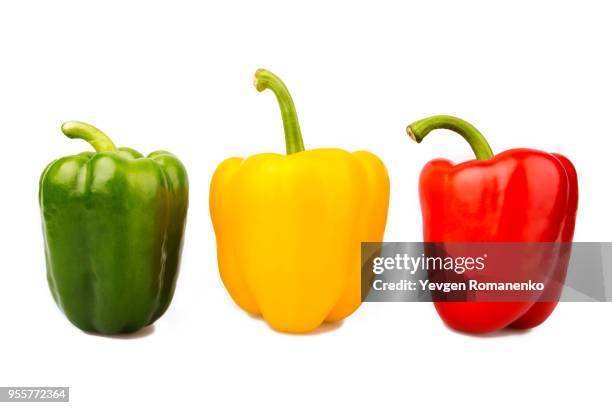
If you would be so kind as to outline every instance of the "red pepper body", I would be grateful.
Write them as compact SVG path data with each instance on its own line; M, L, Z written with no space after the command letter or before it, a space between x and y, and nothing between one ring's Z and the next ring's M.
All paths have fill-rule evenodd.
M455 165L444 159L437 159L430 162L422 170L419 187L423 219L424 242L572 242L578 199L578 191L576 171L570 161L563 156L530 149L513 149L497 155L487 160L474 160ZM435 302L436 310L445 323L457 330L474 333L487 333L507 327L526 329L540 325L553 311L557 302L537 302ZM569 257L569 250L560 254L558 259L551 260L561 272L565 273ZM547 299L558 299L562 287L556 287L553 294L549 293L541 297Z

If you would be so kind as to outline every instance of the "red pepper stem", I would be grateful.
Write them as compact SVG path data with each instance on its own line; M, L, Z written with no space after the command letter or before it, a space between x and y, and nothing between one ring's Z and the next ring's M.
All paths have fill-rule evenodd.
M295 153L300 152L305 150L298 120L296 109L291 96L287 88L280 78L271 72L264 69L258 69L255 74L254 79L254 84L257 90L261 92L266 89L272 90L276 96L281 112L285 135L286 147L286 151L288 155Z
M487 160L493 157L494 155L488 143L482 134L471 124L457 117L442 115L433 116L416 121L407 127L407 132L410 137L418 143L433 130L440 129L446 129L454 131L463 137L469 144L478 160Z

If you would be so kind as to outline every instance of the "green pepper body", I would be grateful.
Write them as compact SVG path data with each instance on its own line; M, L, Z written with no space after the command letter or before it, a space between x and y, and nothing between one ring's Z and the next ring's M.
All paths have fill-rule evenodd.
M146 158L134 150L122 147L113 151L89 152L62 158L51 163L41 175L39 199L42 214L48 283L55 301L71 322L84 331L108 334L133 332L151 324L167 310L173 296L178 272L188 204L188 180L186 170L176 157L165 151L153 152Z

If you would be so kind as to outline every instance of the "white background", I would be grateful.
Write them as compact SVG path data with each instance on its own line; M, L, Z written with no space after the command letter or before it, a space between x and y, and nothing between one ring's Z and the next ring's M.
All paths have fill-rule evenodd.
M279 334L236 308L221 284L216 265L214 236L208 213L208 185L216 165L229 156L285 150L280 115L272 93L257 94L251 83L254 70L263 66L279 74L289 86L299 111L306 147L336 147L371 150L385 161L391 178L391 196L386 241L420 241L421 225L416 183L421 166L438 155L461 161L473 157L462 138L442 131L416 146L403 132L409 122L431 114L454 114L471 121L483 132L496 152L515 147L530 147L565 153L577 166L581 193L575 241L610 241L612 197L610 190L610 113L612 89L611 10L605 1L516 1L505 3L485 1L353 2L224 1L214 5L202 2L2 1L0 12L1 253L0 294L0 386L70 386L73 406L195 406L370 406L469 405L531 406L537 404L609 404L612 328L610 304L562 304L544 325L527 333L505 332L489 337L464 336L442 325L431 304L365 304L341 325L303 336ZM118 143L146 152L163 148L178 154L190 172L191 198L182 268L173 305L153 329L125 339L87 335L72 327L54 304L46 285L37 191L39 173L52 159L89 149L83 142L66 139L60 132L61 122L74 119L90 122L102 129Z

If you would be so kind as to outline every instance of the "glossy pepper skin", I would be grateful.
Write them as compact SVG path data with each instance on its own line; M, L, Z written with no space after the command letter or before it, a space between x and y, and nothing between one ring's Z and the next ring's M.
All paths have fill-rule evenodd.
M384 233L389 197L389 180L383 163L374 155L363 151L352 153L339 149L304 149L293 101L281 80L267 70L257 70L254 83L258 90L271 89L276 95L281 108L288 155L258 154L245 159L230 158L219 165L212 179L210 194L210 212L216 235L219 270L224 284L234 301L247 312L261 316L276 330L293 333L311 332L324 322L341 320L355 311L361 303L360 246L361 241L381 241Z
M423 233L425 242L572 242L578 202L578 185L576 171L571 162L563 156L530 149L512 149L494 156L484 137L472 125L458 118L447 116L435 116L416 122L408 127L408 134L419 143L432 130L443 128L457 132L469 142L478 159L455 165L446 159L431 160L421 171L419 189L423 220ZM553 301L537 302L435 302L436 310L445 323L456 330L474 333L488 333L507 327L526 329L537 326L546 320L557 304ZM569 244L564 251L560 251L557 259L551 259L552 270L564 279L569 257ZM543 299L559 298L562 287L556 287L556 292L543 295Z
M61 128L67 137L85 139L97 150L61 158L51 163L44 171L40 180L39 199L43 222L48 282L54 300L72 323L83 331L107 334L134 332L152 323L166 311L172 299L178 272L188 203L188 182L186 170L176 157L165 151L153 152L146 158L130 148L116 148L110 139L98 129L81 122L67 122Z

